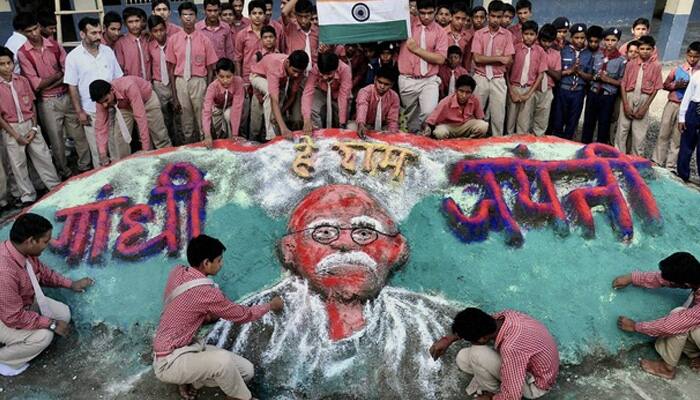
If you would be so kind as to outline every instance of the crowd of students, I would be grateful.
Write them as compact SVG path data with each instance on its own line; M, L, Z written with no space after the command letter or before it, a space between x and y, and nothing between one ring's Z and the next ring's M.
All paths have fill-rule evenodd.
M697 91L692 77L700 54L700 41L689 45L685 62L673 70L664 83L648 21L642 17L633 23L634 40L619 46L622 30L569 22L564 16L541 26L532 20L531 1L521 0L514 6L495 0L485 7L466 8L466 2L454 1L436 6L433 0L410 1L412 37L402 43L320 44L317 11L311 0L282 0L281 19L272 19L273 0L247 1L248 18L243 16L244 0L204 0L202 20L194 3L184 2L178 6L179 26L171 22L171 6L168 0L152 0L150 17L140 8L126 7L121 15L108 11L102 22L89 16L79 21L81 44L68 54L54 39L55 19L47 15L17 14L13 21L15 33L0 50L0 74L6 85L1 85L0 126L3 130L3 172L0 176L0 206L7 206L7 176L13 196L27 206L37 198L27 168L27 156L48 190L73 174L66 156L66 138L75 145L78 172L105 165L137 151L203 141L210 148L213 139L239 137L262 142L302 129L307 134L318 128L351 128L364 138L368 130L396 132L402 127L408 132L439 138L498 136L515 133L551 134L574 140L585 104L581 141L611 143L623 152L641 156L649 125L649 107L660 88L670 92L652 162L675 171L686 181L690 178L690 160L698 142ZM687 86L694 90L684 97Z

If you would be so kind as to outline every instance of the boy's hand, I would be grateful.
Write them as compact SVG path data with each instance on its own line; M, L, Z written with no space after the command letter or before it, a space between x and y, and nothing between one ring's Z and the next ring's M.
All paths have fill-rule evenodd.
M419 47L417 43L413 38L409 38L406 42L406 46L408 50L414 53Z
M314 127L313 126L312 120L309 118L304 118L303 130L305 135L310 135L312 132Z
M507 66L511 64L513 60L513 58L509 56L501 56L500 59L501 64Z
M271 311L276 312L282 311L284 307L284 302L282 298L278 296L275 296L269 303Z
M678 124L678 128L681 133L685 131L686 129L686 124L684 123L680 123L680 121Z
M86 277L76 281L74 281L71 286L71 290L75 292L84 292L86 288L91 286L94 284L94 280L90 278Z
M84 126L90 125L91 121L89 116L85 111L81 111L78 115L79 123Z
M430 137L432 134L432 130L430 126L426 125L422 130L420 134L425 137Z
M211 137L205 136L205 139L204 137L203 142L205 146L208 150L211 150L213 147L213 140Z
M16 133L13 136L17 143L22 146L26 146L30 144L30 140Z
M622 275L615 278L612 285L614 289L621 289L626 287L632 284L632 276L629 274L625 275Z
M684 89L688 87L689 81L685 80L682 80L675 83L675 88L678 89Z
M446 336L433 343L429 350L429 353L434 360L436 360L442 356L453 342L450 338Z
M617 324L619 329L628 332L635 332L635 321L632 320L624 316L619 316L618 319Z
M56 327L54 331L57 334L63 337L65 337L69 335L71 330L70 326L67 322L60 320L56 320Z
M102 166L106 166L110 164L110 160L108 156L104 155L103 157L101 154L100 159L100 165Z
M364 139L362 140L366 139L366 130L367 130L364 124L360 124L357 131L359 138Z

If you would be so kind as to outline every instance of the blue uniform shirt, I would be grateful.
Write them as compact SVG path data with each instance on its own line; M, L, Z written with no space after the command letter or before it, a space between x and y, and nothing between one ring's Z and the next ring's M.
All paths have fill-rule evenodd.
M562 70L566 70L570 69L575 65L577 60L582 71L590 74L592 70L592 61L593 59L591 50L585 49L578 51L571 44L567 44L561 51L561 56ZM574 74L566 76L563 76L559 83L559 88L574 91L583 90L586 85L586 81Z
M600 75L603 70L604 65L605 67L605 72L610 79L620 80L624 75L626 60L622 55L613 59L607 59L602 51L599 51L593 54L592 67L592 73L595 75ZM591 91L598 93L602 90L607 94L615 94L619 91L619 87L606 83L598 81L591 81Z

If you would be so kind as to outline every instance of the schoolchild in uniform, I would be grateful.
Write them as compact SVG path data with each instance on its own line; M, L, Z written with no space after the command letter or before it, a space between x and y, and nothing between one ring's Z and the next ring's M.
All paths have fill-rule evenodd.
M440 91L440 97L443 98L454 93L456 89L456 81L460 76L468 74L468 72L462 65L462 52L458 46L453 45L448 48L448 55L446 63L440 67L439 76L441 80Z
M538 136L543 136L547 129L550 119L550 115L553 104L554 92L557 83L561 78L561 52L551 47L556 39L557 32L552 24L546 24L541 27L538 37L538 44L545 51L547 63L547 69L538 88L535 93L534 98L533 133Z
M235 65L230 59L222 58L217 63L215 67L216 78L208 87L205 95L202 118L204 139L205 145L210 149L214 138L221 138L238 137L243 105L245 97L243 81L239 76L235 76Z

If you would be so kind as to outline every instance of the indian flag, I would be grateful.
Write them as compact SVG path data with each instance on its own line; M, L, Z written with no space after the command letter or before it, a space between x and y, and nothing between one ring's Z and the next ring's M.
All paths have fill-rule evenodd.
M410 23L409 2L404 0L317 0L317 6L320 29L320 42L326 44L342 44L387 41L398 41L407 39L410 34Z

